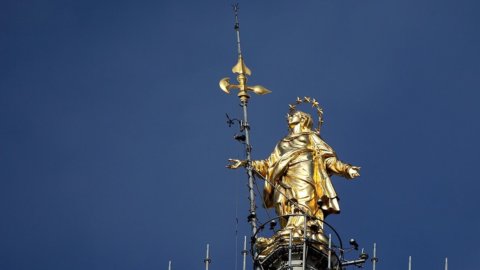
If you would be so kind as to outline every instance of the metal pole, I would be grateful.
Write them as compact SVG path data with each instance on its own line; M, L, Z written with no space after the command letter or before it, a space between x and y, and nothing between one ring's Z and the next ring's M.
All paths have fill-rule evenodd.
M244 84L246 81L246 76L244 75L242 83L239 81L241 85L239 96L243 110L243 121L242 126L245 132L245 138L246 154L247 166L246 166L248 177L249 198L250 204L250 208L249 210L250 214L248 218L250 224L252 228L252 236L256 235L257 231L257 224L255 199L254 186L253 169L251 165L251 152L252 148L250 144L250 138L249 133L250 127L248 123L248 118L247 107L249 95L246 92L246 87ZM235 29L237 37L237 43L238 55L240 59L242 56L240 41L240 26L239 28L238 14L239 8L238 3L234 5L235 23ZM256 251L255 256L256 258Z
M246 166L248 177L249 198L250 204L249 214L248 219L251 226L252 233L252 237L257 235L257 225L256 208L255 199L254 186L253 169L251 163L251 151L252 149L250 144L249 131L250 128L248 122L247 105L248 101L248 97L241 97L241 105L243 108L243 114L244 116L243 125L245 132L246 154L247 166ZM258 257L258 253L256 249L253 249L253 260ZM256 264L255 269L261 269ZM256 240L256 238L252 238L252 242Z
M171 261L169 261L168 268L168 270L171 270Z
M205 269L207 270L209 269L209 265L211 261L210 257L209 256L209 244L207 244L206 251L206 257L204 261L205 263Z
M254 188L253 169L251 165L251 148L249 135L249 131L250 127L248 123L248 118L247 107L248 99L241 100L241 105L243 108L243 113L244 117L243 126L245 131L246 143L246 152L247 168L248 180L249 196L250 206L249 213L250 211L249 219L252 229L252 235L256 235L257 231L257 224L255 198Z
M373 270L376 270L376 264L377 260L376 253L376 243L374 243L373 250L373 256L372 260Z
M307 248L306 250L307 240L307 215L305 212L304 217L304 233L303 250L303 257L302 261L303 261L302 265L302 269L305 270L306 268L306 254Z
M412 264L412 258L413 257L409 256L408 269L409 270L411 270Z
M445 270L448 270L448 257L446 257L445 260Z
M239 91L238 96L240 99L240 104L243 110L243 120L241 124L242 129L245 133L246 161L246 167L248 178L249 199L250 203L248 221L251 225L252 235L251 242L253 246L255 245L257 230L257 223L256 210L254 186L255 182L254 181L251 153L252 149L250 142L250 137L249 135L250 127L248 123L248 117L247 108L249 96L247 91L252 91L257 94L267 94L271 92L267 89L263 88L259 91L257 86L255 91L250 87L246 85L247 77L251 75L251 71L244 65L240 43L240 30L238 16L239 7L238 3L233 5L235 17L235 26L234 28L236 32L237 41L238 63L233 67L232 72L238 74L237 79L239 85L233 85L229 83L229 79L225 78L220 81L220 87L224 92L229 93L230 88L237 88ZM260 269L261 267L254 262L258 256L258 251L254 248L253 248L252 255L255 269Z
M243 55L242 54L241 49L240 37L239 26L238 14L239 8L239 4L237 3L233 5L234 12L235 18L235 23L234 28L236 32L237 38L237 51L239 56Z
M291 270L292 268L291 259L292 261L292 247L293 249L292 243L293 239L292 238L292 232L290 229L289 240L289 245L288 262L288 269Z
M331 242L331 234L329 234L328 249L328 262L327 269L331 269L331 247L332 243Z
M247 236L244 236L244 244L242 252L243 258L243 268L241 269L246 270L246 256L248 252L247 250L246 243Z

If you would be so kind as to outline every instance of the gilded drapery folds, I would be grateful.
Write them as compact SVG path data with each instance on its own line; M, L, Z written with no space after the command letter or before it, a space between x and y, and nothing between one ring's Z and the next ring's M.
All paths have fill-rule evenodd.
M253 168L262 178L266 179L264 190L264 203L267 208L274 208L279 216L304 212L321 220L328 214L340 212L337 195L330 179L330 175L334 174L349 177L348 171L352 166L338 160L334 150L312 131L289 134L277 144L272 154L265 160L252 161ZM282 220L282 227L290 229L299 229L304 227L302 218L292 218ZM321 201L320 205L316 202Z

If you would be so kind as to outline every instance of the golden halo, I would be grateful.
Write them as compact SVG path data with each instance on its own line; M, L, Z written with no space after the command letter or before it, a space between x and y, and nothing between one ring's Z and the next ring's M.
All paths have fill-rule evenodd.
M297 97L296 102L293 104L289 104L289 114L293 114L297 110L297 106L304 103L308 103L312 105L312 107L316 109L318 118L318 127L313 130L318 134L320 133L320 128L323 122L323 110L319 105L318 101L314 98L313 99L309 97L303 97L303 99L299 97Z

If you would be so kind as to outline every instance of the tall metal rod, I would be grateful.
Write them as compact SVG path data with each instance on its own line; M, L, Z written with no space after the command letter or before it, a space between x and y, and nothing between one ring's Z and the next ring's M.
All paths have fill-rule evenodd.
M236 32L237 42L237 51L239 56L241 56L242 55L240 41L239 23L238 17L239 5L238 3L234 4L233 6L235 18L235 23L234 28Z
M332 238L330 233L329 235L328 240L328 258L327 269L331 269L331 254L332 240L331 242Z
M257 231L257 226L256 207L255 200L254 185L253 168L251 164L252 159L251 158L251 154L252 148L250 144L250 138L249 133L250 127L248 123L248 117L247 108L248 98L246 98L241 100L241 105L243 108L243 114L244 116L243 125L245 133L246 160L247 161L246 170L247 168L248 179L249 199L250 205L249 212L250 214L248 218L252 231L252 235L256 235Z
M408 269L409 270L411 270L412 264L412 258L413 257L409 256Z
M302 269L305 270L306 268L306 255L307 247L306 249L307 243L307 215L305 212L304 217L304 235L303 248Z
M289 237L288 258L288 269L291 270L292 270L292 251L293 245L292 247L293 241L292 237L292 232L290 229Z
M168 268L168 270L171 270L171 261L169 261Z
M209 269L209 265L211 261L211 260L209 256L209 244L207 244L206 251L206 257L204 261L205 263L205 270L208 270Z
M242 252L243 258L243 268L241 269L246 270L246 257L247 253L248 253L246 244L247 240L247 236L244 236L244 243Z
M254 187L253 168L251 165L251 154L252 148L250 144L250 138L249 133L250 127L248 123L248 117L247 108L248 98L241 100L241 105L243 108L243 114L244 118L243 121L243 125L245 133L245 139L246 154L247 166L246 166L248 177L249 199L250 203L250 207L249 212L250 212L249 219L252 229L252 235L256 235L257 231L257 222L256 211L255 198Z
M445 270L448 270L448 257L446 257L445 260Z
M378 260L376 256L376 243L374 243L373 248L373 252L372 265L372 269L375 270L376 270L376 263Z
M219 84L221 89L229 95L231 89L239 89L238 96L240 100L240 104L243 110L243 119L241 122L241 127L244 132L245 138L245 146L246 158L244 164L246 168L248 177L249 201L250 203L248 221L251 226L252 236L251 240L252 246L254 246L258 229L257 228L257 222L255 196L254 187L255 181L253 175L252 159L251 156L252 148L250 142L250 126L248 122L248 114L247 110L249 97L248 91L252 91L257 94L261 95L270 93L271 91L261 86L257 85L252 87L247 85L247 76L251 76L251 71L246 66L243 59L240 42L240 29L238 15L239 8L238 3L233 5L233 8L235 16L235 24L234 28L236 33L237 43L238 61L236 65L232 68L232 72L237 74L237 78L238 84L231 84L228 77L220 80ZM253 256L255 270L262 268L254 262L258 256L258 252L254 247L251 255Z
M252 228L252 235L256 235L257 231L257 224L256 209L254 188L254 184L253 169L251 165L251 154L252 148L250 142L250 134L249 136L250 127L248 121L248 114L247 110L249 97L246 90L247 86L245 85L246 81L246 77L245 74L239 74L238 78L240 85L240 91L238 95L240 98L241 105L243 109L243 118L242 127L245 133L246 160L247 162L246 166L248 177L249 198L250 204L249 212L250 214L248 218L250 224ZM233 5L234 12L235 16L235 28L237 39L237 45L238 55L240 59L242 56L240 41L240 30L238 18L239 5L238 3ZM252 254L256 257L257 254Z

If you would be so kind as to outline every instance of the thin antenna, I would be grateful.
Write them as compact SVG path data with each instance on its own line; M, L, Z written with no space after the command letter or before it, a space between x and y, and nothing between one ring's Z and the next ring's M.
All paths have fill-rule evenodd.
M292 268L292 263L291 265L292 257L292 247L293 249L292 244L292 233L291 229L289 235L289 239L288 256L288 269L291 270Z
M242 252L243 258L243 268L241 269L246 270L246 259L247 253L248 253L246 244L247 240L246 241L247 237L248 236L244 236L244 243Z
M240 40L240 30L238 17L239 7L239 3L236 3L232 5L233 7L235 18L235 23L234 28L236 32L237 42L237 48L238 56L241 57L242 57L241 45Z
M329 235L328 240L328 264L327 269L331 269L331 254L332 240L331 242L332 238L330 233Z
M413 269L412 268L412 258L413 257L409 256L408 269L409 270Z
M238 253L237 255L238 249L238 212L237 208L238 202L238 198L237 193L239 192L236 192L235 213L235 270L237 270L238 258ZM235 189L238 190L238 189L239 188Z
M168 266L168 270L171 270L171 261L170 259Z
M446 257L445 260L445 270L448 270L448 257Z
M303 249L302 267L302 270L306 270L306 261L307 243L307 214L305 211L304 216L304 229L303 236L304 234Z
M376 256L376 243L374 243L373 248L373 256L371 260L372 262L372 270L376 270L376 263L378 262L378 258Z
M206 251L206 258L204 259L205 265L205 269L207 270L209 269L209 265L211 261L211 260L209 256L209 244L207 244Z

